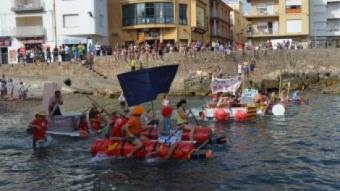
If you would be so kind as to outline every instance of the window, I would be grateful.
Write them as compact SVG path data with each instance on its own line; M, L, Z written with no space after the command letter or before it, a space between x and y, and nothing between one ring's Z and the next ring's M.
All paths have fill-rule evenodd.
M179 4L179 24L183 25L187 25L187 5L185 4Z
M70 14L68 15L63 15L63 26L64 28L68 28L79 27L79 14Z
M328 19L327 22L327 30L331 32L338 31L340 30L340 19Z
M128 26L142 24L173 24L174 22L174 18L173 3L135 3L137 4L133 4L123 5L122 9L123 11L123 26Z
M196 21L197 27L204 28L205 28L205 12L204 8L198 7L197 6L196 15Z
M286 13L301 13L302 11L302 0L286 0Z
M103 28L105 27L104 20L104 15L100 14L99 17L99 26Z
M289 33L301 33L302 31L302 21L300 20L287 20L286 23L286 32Z

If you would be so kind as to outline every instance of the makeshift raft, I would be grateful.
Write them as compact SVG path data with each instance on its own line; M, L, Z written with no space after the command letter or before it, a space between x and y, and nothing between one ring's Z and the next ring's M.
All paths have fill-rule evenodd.
M91 153L93 157L99 155L103 155L107 157L126 157L131 151L134 145L129 144L126 140L122 140L99 139L92 143L91 149ZM170 159L177 160L203 159L207 159L212 157L212 150L205 150L195 149L195 145L191 142L184 141L176 143L176 147ZM164 159L167 155L169 151L169 146L161 144L156 141L149 140L143 142L143 148L136 152L134 156L136 158L142 159L151 157L155 158Z

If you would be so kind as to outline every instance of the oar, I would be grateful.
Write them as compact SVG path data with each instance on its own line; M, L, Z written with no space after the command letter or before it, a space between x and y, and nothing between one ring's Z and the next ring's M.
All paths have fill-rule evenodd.
M110 116L112 115L99 104L93 99L88 95L85 95L91 102L95 104L95 106L100 108L101 109L109 116ZM69 79L65 79L64 82L64 84L69 87L71 87L72 83L71 79L67 78Z
M189 113L191 113L191 115L192 115L197 126L201 126L200 125L194 114L191 109L189 109Z

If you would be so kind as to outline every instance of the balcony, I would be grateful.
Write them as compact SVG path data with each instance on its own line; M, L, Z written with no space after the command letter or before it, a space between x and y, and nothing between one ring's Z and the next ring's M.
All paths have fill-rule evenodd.
M45 28L42 26L16 26L18 27L14 28L12 33L14 37L24 38L25 37L40 37L45 36Z
M230 17L226 15L224 15L215 11L212 11L211 18L212 20L215 19L219 20L225 23L230 24Z
M251 12L247 15L244 16L248 19L257 18L268 18L279 17L279 11L277 10L273 10L275 11L261 11Z
M229 33L220 31L212 31L211 36L211 37L227 39L232 40L232 32Z
M269 29L266 29L254 31L249 32L248 30L246 33L247 37L260 37L273 36L277 36L280 34L277 31L279 30L273 31L273 29L271 28L267 28Z
M43 2L40 0L14 0L14 3L12 7L12 11L19 13L22 12L36 12L43 11L44 9Z
M8 37L13 36L11 34L12 32L10 28L0 28L0 37Z

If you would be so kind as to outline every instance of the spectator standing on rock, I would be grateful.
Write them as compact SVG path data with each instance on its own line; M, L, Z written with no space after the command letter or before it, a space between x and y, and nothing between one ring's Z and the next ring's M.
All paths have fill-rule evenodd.
M7 84L8 90L8 91L10 94L10 98L13 98L14 92L14 84L12 79L9 79L8 86Z
M6 81L3 79L1 79L0 84L0 95L1 99L4 99L6 97L7 91Z
M95 47L96 52L96 56L100 56L101 46L98 44L96 44Z
M53 61L54 63L58 61L58 49L56 45L55 48L53 50Z
M256 66L256 61L255 57L252 57L251 61L250 62L250 71L253 72Z
M131 71L134 71L136 68L137 62L134 56L133 56L130 62Z
M47 47L46 52L46 63L51 63L51 54L50 47Z
M19 83L18 96L20 100L25 100L27 98L28 88L25 87L22 81Z

